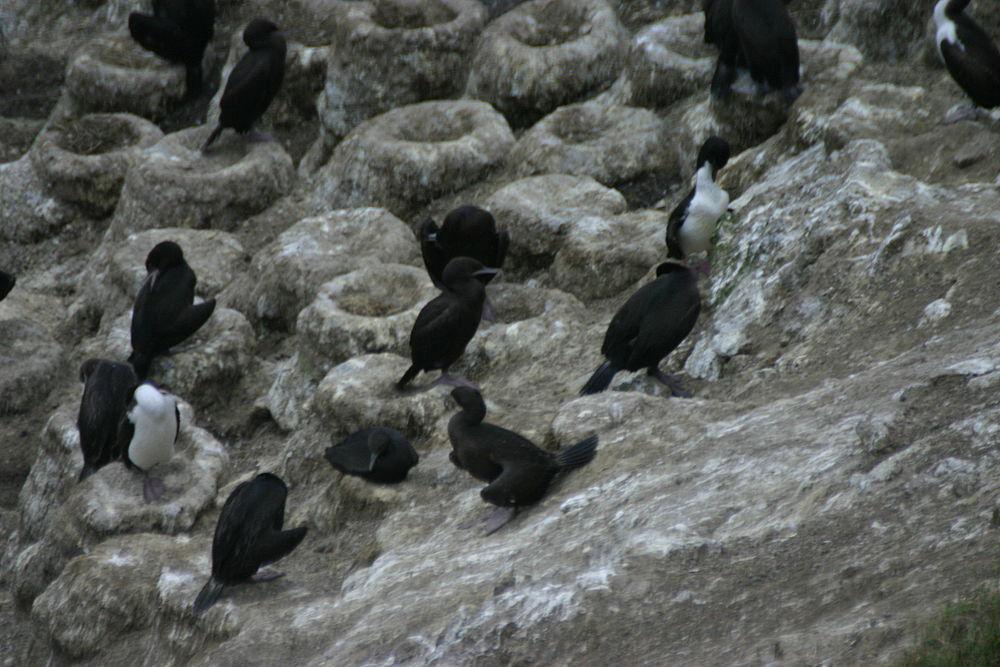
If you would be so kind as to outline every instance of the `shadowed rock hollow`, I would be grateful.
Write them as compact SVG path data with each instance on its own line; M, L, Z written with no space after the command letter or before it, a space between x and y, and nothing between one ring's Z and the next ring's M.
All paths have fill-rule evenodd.
M324 0L220 2L209 89L200 100L182 100L184 72L134 47L124 29L136 2L10 1L0 12L0 265L19 279L0 307L0 591L0 643L10 664L619 665L889 664L917 639L913 628L942 604L996 580L1000 480L1000 291L993 288L1000 271L1000 118L941 124L947 110L966 100L924 41L933 2L810 0L790 5L799 28L803 94L790 108L739 83L728 104L708 98L716 51L704 43L701 3L692 1ZM409 332L421 307L437 293L423 269L415 229L463 202L485 207L512 236L504 273L486 288L497 318L482 325L453 371L478 383L488 404L488 418L555 452L595 432L601 442L594 462L557 480L546 497L492 536L465 527L487 513L477 482L449 462L448 420L457 408L445 388L399 393L393 386L409 365ZM168 491L156 504L143 503L140 478L116 461L79 485L78 367L90 355L122 360L129 354L129 318L150 248L166 239L178 241L197 276L196 299L218 299L212 318L195 336L154 362L151 377L181 399L182 427L175 458L159 470ZM702 286L702 312L693 334L663 363L696 397L679 400L643 373L619 373L606 393L580 398L577 392L597 366L607 321L664 258L668 214L689 189L698 145L713 132L728 137L735 152L718 179L731 196ZM267 470L289 483L286 526L308 525L310 534L279 566L288 576L272 583L231 587L205 615L193 617L190 606L209 573L212 535L222 505L235 485ZM242 28L257 15L273 17L290 40L285 88L262 122L279 140L254 143L230 132L205 156L199 150L217 113L219 79L243 52ZM403 484L382 488L334 471L323 451L359 428L394 427L411 440L421 459ZM972 12L999 39L1000 9L980 0Z

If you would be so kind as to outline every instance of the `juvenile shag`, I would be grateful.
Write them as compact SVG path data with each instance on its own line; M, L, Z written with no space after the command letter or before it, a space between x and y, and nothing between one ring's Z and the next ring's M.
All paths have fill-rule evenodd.
M460 357L478 329L481 320L485 295L485 288L481 279L494 275L498 269L484 267L480 261L466 257L458 257L449 261L442 274L443 292L424 306L418 315L410 334L411 366L397 383L397 387L402 389L422 371L442 370L442 375L434 384L442 382L454 384L464 382L448 375L448 370Z
M144 474L143 495L147 503L159 499L166 490L162 480L152 477L150 473L155 466L168 462L173 456L176 441L179 435L180 413L174 398L163 393L150 383L144 383L135 388L131 407L119 424L118 447L123 452L126 466Z
M976 116L976 107L991 109L1000 106L1000 52L996 44L976 22L964 12L972 0L940 0L934 8L934 19L936 27L936 42L939 53L950 74L975 105L949 114L945 120L950 123Z
M448 432L453 449L449 456L453 464L469 473L478 480L490 483L479 493L484 500L500 508L487 519L486 534L491 534L511 520L520 507L537 503L545 494L555 477L560 473L584 466L594 458L598 443L597 435L592 436L556 454L545 451L515 432L484 422L486 407L480 392L470 387L457 387L450 394L462 410L449 419Z
M147 256L145 264L148 273L134 304L131 325L131 337L132 353L128 360L133 366L140 380L147 378L150 365L155 356L166 352L172 347L178 345L196 332L210 318L215 306L215 298L194 305L196 276L185 260L180 246L172 241L165 241L156 245Z
M658 364L684 340L694 327L700 311L700 297L695 272L680 262L669 261L658 266L656 279L636 291L617 312L609 324L601 350L606 360L593 374L581 391L582 395L598 393L605 390L619 371L626 370L632 372L645 368L649 374L665 384L674 396L688 397L677 379L661 371Z
M206 150L215 141L225 128L230 128L241 134L247 134L266 111L280 89L283 82L287 47L284 37L275 24L265 19L253 19L244 30L243 39L249 50L237 63L230 73L220 103L220 114L218 124L209 137L202 150Z
M202 64L204 52L214 35L215 8L214 0L152 0L153 15L134 12L130 14L128 23L131 36L143 48L170 62L184 65L186 69L186 94L190 97L199 94L203 84Z
M419 456L405 436L396 430L382 427L374 427L360 430L350 435L340 444L326 449L325 457L334 468L344 474L357 476L372 482L386 484L394 484L404 481L410 469L418 464Z
M84 465L77 480L82 481L107 464L120 459L122 454L118 439L119 427L127 411L139 381L131 365L100 359L91 358L82 363L79 374L80 380L85 385L77 420Z
M666 241L669 258L682 260L693 254L708 251L719 219L726 213L729 202L729 194L715 183L715 179L719 170L725 166L730 156L730 147L727 141L717 136L711 136L703 144L698 154L694 179L694 185L688 194L671 213L666 232Z
M260 582L272 580L284 575L275 571L258 571L261 567L275 562L288 555L301 543L307 532L307 526L283 530L287 485L278 477L269 473L260 473L253 479L239 484L229 496L220 514L213 539L211 577L194 601L193 610L195 614L200 614L216 602L225 587L251 581Z

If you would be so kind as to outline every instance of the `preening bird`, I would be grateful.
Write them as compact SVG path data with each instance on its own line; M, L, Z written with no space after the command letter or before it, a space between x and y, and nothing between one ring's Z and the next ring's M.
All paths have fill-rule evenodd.
M225 587L242 583L271 581L284 575L280 572L260 569L287 556L301 543L307 532L306 526L284 530L283 525L288 490L284 481L275 475L262 472L253 479L239 484L231 493L221 511L213 538L211 577L197 596L193 608L195 614L201 614L216 602Z
M420 231L420 242L423 259L429 275L436 286L440 288L444 268L451 259L464 256L479 260L484 266L498 269L502 268L510 240L507 230L497 230L495 219L488 211L472 205L462 205L447 213L440 228L430 217L422 225ZM488 294L484 306L483 320L491 321L496 318ZM487 275L480 279L487 285L496 275Z
M404 481L410 469L419 463L419 456L405 436L394 429L378 427L361 430L351 434L342 442L325 450L325 457L332 466L343 474L357 476L372 482L386 484L394 484Z
M466 257L459 257L449 261L442 274L443 289L441 294L429 302L421 309L411 331L410 342L412 364L396 385L401 390L422 371L441 370L442 375L435 383L461 384L468 382L450 376L448 370L460 357L478 329L481 320L485 295L485 288L481 279L497 274L497 269L485 267L477 260Z
M695 272L681 262L667 261L658 266L656 279L637 290L616 313L608 326L601 351L606 360L593 374L580 392L584 395L598 393L605 390L619 371L626 370L632 372L645 368L650 376L654 377L666 385L674 396L687 397L688 393L684 391L677 379L659 369L659 363L685 339L694 327L700 311L700 297Z
M128 410L139 381L131 365L100 359L85 360L80 369L80 381L85 384L77 421L84 464L78 479L82 481L107 464L120 459L122 454L118 437L119 427Z
M124 454L126 466L144 474L143 487L144 500L148 503L159 499L166 489L162 480L152 477L151 472L155 466L169 462L173 456L180 429L180 413L174 398L160 391L150 383L146 382L135 388L131 407L120 423L118 434L118 448Z
M717 136L711 136L703 144L698 153L693 187L672 212L668 221L666 237L669 258L683 260L690 255L709 250L719 220L728 210L729 194L715 183L718 172L729 162L730 147L727 141Z
M469 387L457 387L450 394L462 410L449 419L448 432L453 449L449 456L452 463L477 479L489 483L480 493L483 500L498 507L486 520L486 534L491 534L511 520L519 508L536 503L542 499L557 475L586 465L595 457L598 441L597 436L592 436L556 454L543 450L526 438L512 431L485 422L486 406L479 391Z
M206 150L215 141L225 128L230 128L241 134L247 134L264 114L279 91L283 82L287 47L285 39L277 26L269 20L257 18L250 22L244 31L243 38L249 50L237 63L230 73L220 103L219 123L207 140L202 150Z
M152 0L153 15L134 12L130 14L128 23L131 36L141 46L170 62L184 65L186 69L186 94L190 97L200 92L203 84L202 63L205 49L214 36L215 7L214 0Z
M180 246L173 241L165 241L158 244L151 250L146 259L147 276L136 298L132 313L131 330L132 353L129 359L141 381L147 377L150 365L155 356L165 353L191 336L208 320L214 310L215 298L194 305L196 276L185 260Z

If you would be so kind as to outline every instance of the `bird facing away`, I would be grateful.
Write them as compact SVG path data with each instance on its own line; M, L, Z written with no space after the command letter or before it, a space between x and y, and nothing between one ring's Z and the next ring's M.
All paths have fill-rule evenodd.
M132 313L131 330L132 353L128 360L133 366L140 380L145 380L154 357L181 343L192 335L208 320L215 308L215 298L194 305L195 288L197 280L195 274L185 260L180 246L171 240L158 243L146 257L147 276L136 298Z
M729 97L740 68L747 68L760 93L779 90L790 105L802 93L799 84L799 55L796 30L786 6L789 0L703 0L705 18L705 42L714 44L720 52L711 86L712 96L723 100Z
M230 128L241 134L246 134L264 114L279 91L283 82L287 47L284 37L275 24L265 19L253 19L244 30L243 39L249 50L237 63L229 75L220 103L220 114L218 124L209 137L202 150L206 150L215 141L225 128Z
M975 117L977 113L976 107L991 109L1000 106L1000 51L995 43L975 21L964 12L972 0L941 0L935 5L934 18L936 29L936 42L939 53L950 74L975 105L949 113L944 121L949 123Z
M374 427L360 430L350 435L342 442L325 450L325 457L332 466L343 474L357 476L372 482L384 484L394 484L404 481L410 469L418 464L419 456L405 436L396 430L382 427Z
M727 141L717 136L711 136L702 144L697 157L694 185L687 195L673 210L668 221L666 236L668 255L671 259L683 260L692 254L709 251L719 218L726 213L729 202L729 194L715 183L716 174L729 162L730 147Z
M432 219L426 220L421 227L420 240L422 255L429 275L436 286L440 287L444 268L451 259L458 257L470 257L477 260L487 267L502 268L510 240L509 233L505 230L498 231L494 217L488 211L472 205L462 205L446 214L440 229ZM488 283L494 276L487 276L483 283Z
M148 382L139 385L134 391L132 405L120 423L118 434L118 446L124 454L126 466L135 469L144 474L143 489L144 500L148 503L159 499L165 490L164 482L151 476L151 470L157 465L168 462L173 456L180 429L180 413L174 398L163 393Z
M654 377L666 385L674 396L688 397L677 379L659 370L658 364L685 339L694 327L700 311L700 298L696 273L682 263L667 261L658 266L656 279L637 290L615 314L607 329L601 351L606 360L593 374L581 391L582 395L598 393L605 390L619 371L624 370L632 372L645 368L650 376Z
M511 520L519 508L540 501L558 474L586 465L595 457L598 441L597 436L592 436L556 454L543 450L524 437L512 431L484 422L486 407L480 392L470 387L457 387L450 394L462 410L449 419L448 432L453 450L448 456L455 466L468 472L477 479L489 483L479 494L485 501L498 507L486 520L486 534L491 534Z
M463 256L479 260L484 266L501 269L511 240L506 230L497 231L495 219L488 211L472 205L462 205L449 212L444 219L441 228L429 217L420 228L420 242L422 255L429 275L436 286L440 289L443 269L452 258ZM483 320L491 321L496 318L488 296L484 304ZM482 277L483 284L488 284L495 275Z
M197 596L193 608L195 614L201 614L216 602L225 587L251 581L260 582L273 580L284 575L276 571L258 571L261 567L276 562L289 554L301 543L307 532L307 526L283 530L287 488L284 481L271 473L260 473L253 479L241 483L231 493L221 511L213 538L211 577Z
M134 12L130 14L128 23L131 36L143 48L170 62L184 65L186 69L186 95L191 98L200 92L203 82L202 62L205 49L214 36L215 6L214 0L152 0L153 15Z
M497 269L484 267L480 261L466 257L458 257L449 261L442 274L443 292L426 304L419 313L410 334L411 366L397 383L397 388L402 389L422 371L442 370L442 375L435 383L461 384L469 382L449 376L448 370L461 356L478 329L481 320L486 289L480 279L497 274Z
M138 379L131 365L93 358L85 361L80 368L80 381L85 384L77 421L84 464L78 479L82 481L104 466L120 458L122 453L119 447L118 436L119 425L124 418L138 383Z
M16 283L16 278L14 275L1 271L0 272L0 301L3 301L13 289Z

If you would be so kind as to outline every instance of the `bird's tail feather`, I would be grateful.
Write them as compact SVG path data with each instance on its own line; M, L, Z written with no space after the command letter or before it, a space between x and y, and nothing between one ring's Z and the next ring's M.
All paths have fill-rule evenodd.
M419 374L421 369L415 364L412 364L397 383L397 388L402 389Z
M598 442L598 436L593 435L565 450L561 452L557 456L557 461L562 470L571 470L586 465L592 461L596 453Z
M203 612L216 603L224 588L224 584L212 577L201 590L196 599L193 606L193 611L196 615Z
M599 366L581 390L580 395L588 395L602 392L607 389L618 370L610 362L606 361Z
M85 463L80 473L78 478L78 482L81 482L92 475L97 472L97 468L90 464Z
M206 142L202 148L202 152L205 152L210 146L219 136L222 132L223 128L220 123L213 131L208 138Z

